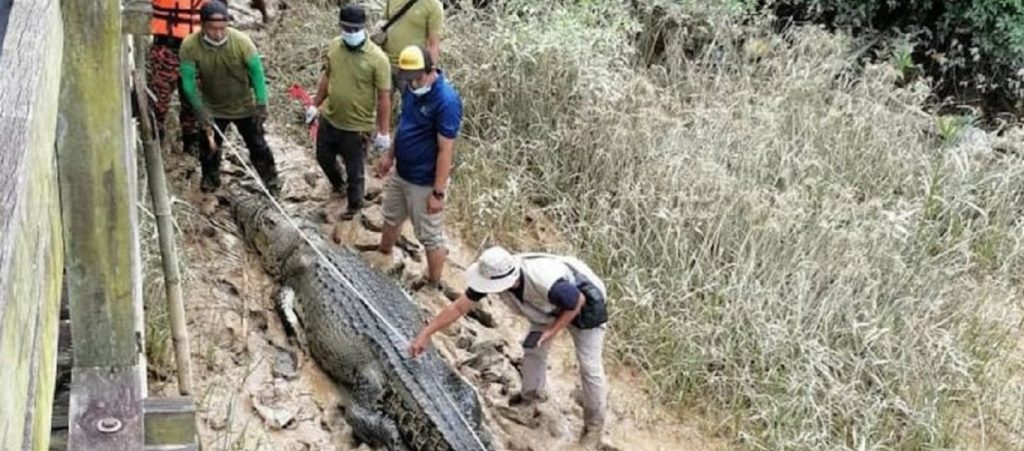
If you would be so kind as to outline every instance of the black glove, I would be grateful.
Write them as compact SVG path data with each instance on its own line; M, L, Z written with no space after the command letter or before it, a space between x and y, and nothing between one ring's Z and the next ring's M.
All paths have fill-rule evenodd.
M262 126L265 122L267 118L267 106L262 104L257 104L254 109L252 115L254 121Z

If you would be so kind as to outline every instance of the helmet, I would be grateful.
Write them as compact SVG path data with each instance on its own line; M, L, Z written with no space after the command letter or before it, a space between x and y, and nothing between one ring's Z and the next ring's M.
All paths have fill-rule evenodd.
M423 47L416 45L406 46L400 53L398 60L398 67L401 71L420 72L428 71L432 70L432 62L430 54Z

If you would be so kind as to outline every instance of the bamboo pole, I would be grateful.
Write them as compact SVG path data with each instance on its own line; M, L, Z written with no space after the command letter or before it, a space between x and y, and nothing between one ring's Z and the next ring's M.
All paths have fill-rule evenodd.
M178 390L181 395L187 396L193 393L190 353L190 342L187 330L181 286L181 280L176 249L174 244L171 211L168 198L164 168L159 144L156 140L149 114L148 101L144 79L140 72L145 69L144 65L136 68L133 77L145 158L148 184L154 208L164 277L164 283L177 369ZM145 36L135 36L135 51L145 56L147 47Z

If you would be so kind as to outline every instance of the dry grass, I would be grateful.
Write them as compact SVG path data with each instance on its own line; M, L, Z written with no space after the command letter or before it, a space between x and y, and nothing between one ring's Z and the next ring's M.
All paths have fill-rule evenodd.
M848 39L811 28L774 36L757 18L740 23L710 10L666 9L684 25L672 29L660 66L638 67L633 38L642 34L641 23L626 5L596 2L576 6L520 0L509 2L492 15L450 17L444 60L465 100L466 118L453 204L481 240L494 241L522 229L527 209L538 204L559 224L579 253L608 277L614 297L611 348L619 359L644 370L662 401L707 407L723 420L721 431L744 447L767 449L908 449L968 446L961 439L982 429L986 447L1023 447L1022 432L1019 336L1021 312L1023 164L963 141L938 139L932 130L936 121L920 111L928 87L894 88L895 71L887 66L856 67ZM1003 442L990 442L997 429Z

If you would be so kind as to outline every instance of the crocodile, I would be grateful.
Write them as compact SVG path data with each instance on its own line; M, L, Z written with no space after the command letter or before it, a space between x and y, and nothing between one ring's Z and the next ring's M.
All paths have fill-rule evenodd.
M322 238L315 225L290 220L264 197L246 193L231 193L233 215L245 239L257 251L264 269L282 285L283 297L295 306L287 315L299 321L309 353L333 380L348 390L352 401L343 409L355 439L374 447L398 450L448 451L494 450L494 443L483 416L480 400L475 390L433 349L414 359L407 354L408 341L423 323L423 314L419 306L391 279L365 262L355 250L335 245ZM298 233L303 230L306 240Z

